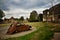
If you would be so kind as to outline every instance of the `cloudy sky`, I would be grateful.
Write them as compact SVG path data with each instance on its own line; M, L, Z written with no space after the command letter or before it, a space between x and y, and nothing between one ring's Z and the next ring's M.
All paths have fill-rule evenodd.
M32 10L36 10L38 13L38 14L43 12L42 11L51 7L53 5L51 5L53 1L54 6L55 5L59 3L60 3L60 0L53 0L55 1L51 0L0 0L0 10L1 8L4 12L6 16L4 17L9 18L12 16L16 18L21 18L19 17L24 16L24 18L25 18L29 17L30 13Z

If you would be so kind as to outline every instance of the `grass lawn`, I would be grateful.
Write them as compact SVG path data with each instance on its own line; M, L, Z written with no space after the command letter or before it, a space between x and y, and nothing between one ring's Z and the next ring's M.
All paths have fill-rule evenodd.
M24 23L30 25L33 27L36 27L37 29L37 30L31 33L20 37L12 38L4 39L7 40L50 40L54 33L52 30L49 29L53 28L46 23L40 22L30 22L28 23Z
M5 27L11 25L9 24L0 24L0 27Z

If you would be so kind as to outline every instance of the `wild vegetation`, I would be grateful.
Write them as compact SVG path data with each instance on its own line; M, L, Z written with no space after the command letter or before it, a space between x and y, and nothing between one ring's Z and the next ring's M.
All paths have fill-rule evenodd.
M1 9L0 11L0 24L4 22L3 21L2 18L6 15L4 13Z
M19 37L6 39L4 40L50 40L52 37L54 32L50 30L52 27L48 25L46 24L48 23L36 22L29 22L31 23L26 23L24 24L28 24L32 26L32 27L36 27L37 29L37 30L29 34Z
M43 15L42 14L38 14L37 11L35 11L35 10L30 13L30 18L27 20L30 22L36 22L43 21Z

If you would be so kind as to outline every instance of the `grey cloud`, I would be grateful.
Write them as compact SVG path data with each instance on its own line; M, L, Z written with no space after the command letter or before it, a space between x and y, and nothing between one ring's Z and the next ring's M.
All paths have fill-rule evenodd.
M29 10L30 8L32 12L32 9L36 9L37 10L36 8L41 9L41 8L45 9L43 8L50 8L51 7L51 3L53 0L0 0L0 9L5 10L7 13L5 17L11 17L12 16L17 17L24 16L25 18L29 16L29 13L24 11L25 10ZM54 5L60 3L60 0L54 0L54 1ZM14 12L12 11L13 9L23 9L22 13L21 10L19 11L21 12L18 11L17 13L16 10ZM9 12L10 10L10 14ZM40 10L40 11L41 11L42 10Z
M6 1L8 0L0 0L0 9L4 10L8 10L8 8L6 4Z
M1 0L0 3L0 9L9 9L10 7L15 8L20 8L27 9L36 8L41 7L39 8L43 7L47 7L44 5L49 5L47 6L48 8L53 0ZM60 0L55 0L54 4L60 2Z

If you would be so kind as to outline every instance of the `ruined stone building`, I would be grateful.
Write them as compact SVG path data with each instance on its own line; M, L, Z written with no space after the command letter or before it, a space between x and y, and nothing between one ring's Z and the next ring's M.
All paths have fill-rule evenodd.
M54 22L60 22L60 3L50 8L43 11L43 21L47 21Z

